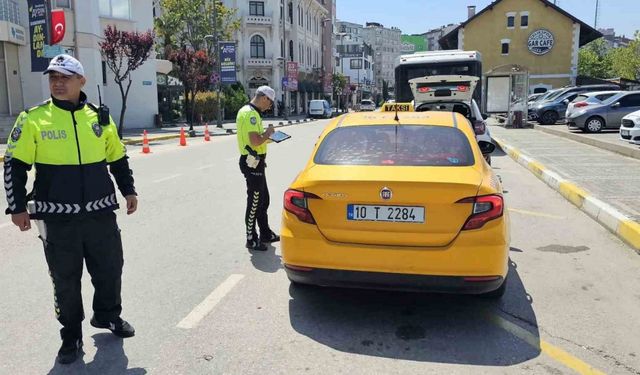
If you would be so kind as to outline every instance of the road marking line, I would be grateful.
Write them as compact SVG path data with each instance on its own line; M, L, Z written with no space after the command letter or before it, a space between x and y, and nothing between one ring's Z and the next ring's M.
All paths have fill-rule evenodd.
M565 217L549 214L541 213L519 209L509 208L508 211L527 215L543 217L557 219L565 219Z
M180 174L175 174L177 175L168 176L168 177L153 181L153 183L158 183L163 182L180 177L182 175Z
M177 325L178 328L189 329L193 328L205 317L211 312L214 308L233 288L238 282L244 278L244 275L240 274L232 274L209 295L206 299L193 309L191 313L180 322Z
M496 325L512 334L525 342L535 349L539 350L544 353L552 359L581 374L588 375L604 375L604 373L594 368L588 364L570 354L562 349L547 342L523 328L497 315L489 315L489 319Z

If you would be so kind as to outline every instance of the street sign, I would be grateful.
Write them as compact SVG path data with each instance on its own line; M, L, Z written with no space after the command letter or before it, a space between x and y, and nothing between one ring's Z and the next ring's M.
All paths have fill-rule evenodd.
M220 77L221 83L226 84L234 84L237 82L236 69L236 46L235 42L219 42L220 62Z

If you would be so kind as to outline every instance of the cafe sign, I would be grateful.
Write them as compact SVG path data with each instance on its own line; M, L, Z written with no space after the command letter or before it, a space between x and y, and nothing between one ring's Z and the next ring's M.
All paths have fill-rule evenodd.
M540 29L535 31L529 36L528 43L528 48L530 52L536 55L544 55L551 51L554 45L554 37L552 33L544 29Z

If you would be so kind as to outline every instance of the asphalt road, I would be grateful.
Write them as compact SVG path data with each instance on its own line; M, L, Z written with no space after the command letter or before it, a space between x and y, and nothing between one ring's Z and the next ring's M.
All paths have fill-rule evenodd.
M189 139L189 147L179 148L176 140L152 145L152 155L141 155L138 147L129 147L140 196L140 211L133 216L119 215L125 247L125 268L123 280L123 317L135 325L137 336L124 341L88 325L93 289L86 271L83 279L86 319L84 326L85 356L69 367L57 365L54 360L60 342L53 310L53 296L41 245L34 232L22 233L8 224L8 217L0 217L0 285L2 292L0 311L0 374L345 374L556 374L589 373L640 374L640 256L506 156L494 155L494 166L503 180L512 222L511 266L507 293L499 304L468 296L450 296L316 288L294 288L289 285L281 265L278 244L265 253L249 253L244 247L243 224L245 188L238 166L235 136L213 138L212 143ZM273 229L279 229L283 192L306 162L311 149L327 120L284 128L294 138L270 147L267 173L272 197L270 216Z

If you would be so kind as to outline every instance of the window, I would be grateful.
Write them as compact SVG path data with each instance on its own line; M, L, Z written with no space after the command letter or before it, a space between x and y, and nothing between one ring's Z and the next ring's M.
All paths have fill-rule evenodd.
M130 0L99 0L99 7L100 15L103 16L116 18L127 19L131 19L131 11Z
M509 53L509 43L502 43L502 54L504 55L508 55Z
M337 57L335 59L336 67L340 67L340 61L341 59Z
M288 13L289 23L292 24L293 24L293 4L294 3L290 2L288 4Z
M265 58L265 42L263 38L259 35L255 35L251 38L250 43L250 50L251 58Z
M396 166L436 166L457 167L472 166L475 162L471 147L465 135L458 129L452 127L404 125L400 127L390 124L372 126L338 127L327 135L319 146L314 158L314 163L322 165L375 165L384 168L392 168ZM368 100L361 100L362 104L374 104Z
M53 8L65 8L70 9L71 7L71 0L55 0L53 4Z
M640 107L640 95L638 94L632 94L624 97L620 100L621 106L624 107Z
M362 69L362 60L360 59L351 59L350 62L350 69Z
M289 57L290 61L294 61L294 44L292 40L290 40L289 45Z
M507 18L507 28L514 28L515 26L515 19L516 13L508 13L506 14Z
M509 54L510 40L508 39L505 39L501 40L501 51L502 55L507 55Z
M280 56L284 58L285 56L284 57L285 49L285 43L283 39L281 39L280 54Z
M250 15L255 16L264 16L264 2L260 1L250 1L249 4L250 11Z
M527 28L529 24L529 14L527 13L521 13L521 28Z

